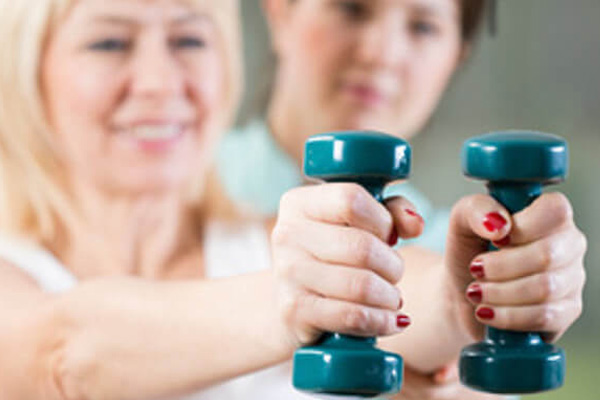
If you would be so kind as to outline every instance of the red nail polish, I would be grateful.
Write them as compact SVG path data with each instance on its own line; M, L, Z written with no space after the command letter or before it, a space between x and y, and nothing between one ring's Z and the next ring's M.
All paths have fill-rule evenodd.
M413 217L417 218L422 222L424 222L424 220L422 216L416 212L411 209L407 208L406 207L405 211L407 214Z
M399 328L404 328L408 327L411 323L410 317L406 315L402 314L397 316L396 323Z
M510 236L507 236L497 241L493 241L492 243L495 247L499 247L508 246L510 243Z
M478 284L472 284L467 290L466 294L467 296L473 303L478 304L482 302L482 289L480 285Z
M479 309L478 309L476 313L476 314L480 319L489 320L493 319L495 315L493 309L487 307L483 307Z
M495 232L500 230L508 223L503 216L496 212L493 212L486 215L483 222L484 227L490 232Z
M388 244L391 246L395 246L397 244L399 236L395 228L392 228L392 231L388 240Z
M477 279L483 279L485 276L484 270L483 261L479 260L474 260L470 267L470 272L473 277Z

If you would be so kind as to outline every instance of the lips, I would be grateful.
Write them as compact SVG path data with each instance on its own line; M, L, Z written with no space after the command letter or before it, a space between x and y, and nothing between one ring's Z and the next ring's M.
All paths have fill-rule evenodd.
M388 97L384 91L375 85L362 83L350 83L342 85L343 92L353 100L363 105L372 107L381 105L388 101Z
M156 152L162 152L171 150L178 144L183 142L185 137L189 136L193 123L187 122L168 120L152 121L146 120L144 121L137 121L125 124L119 124L114 130L119 138L124 139L128 146L134 145L137 149L145 151Z

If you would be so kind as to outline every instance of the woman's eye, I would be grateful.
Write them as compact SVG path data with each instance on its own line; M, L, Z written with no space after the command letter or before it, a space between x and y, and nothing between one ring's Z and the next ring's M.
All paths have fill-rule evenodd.
M352 19L359 19L365 17L368 11L366 6L363 2L359 1L352 1L347 0L343 1L337 1L336 6L344 15Z
M435 24L428 22L422 21L418 21L411 24L411 30L414 34L422 36L428 36L433 35L437 33L437 28Z
M110 52L125 51L130 48L130 42L126 40L114 39L104 39L106 40L99 41L89 46L89 49L95 51L103 51Z
M206 47L206 41L201 38L193 37L180 37L182 38L177 38L171 41L172 45L177 48L185 48L183 49L190 48L188 49L202 48Z

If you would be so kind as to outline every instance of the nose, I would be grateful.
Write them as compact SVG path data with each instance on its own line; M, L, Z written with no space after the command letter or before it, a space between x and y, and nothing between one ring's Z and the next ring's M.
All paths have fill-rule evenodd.
M402 28L402 22L400 17L394 13L390 13L374 20L364 27L357 43L356 54L359 61L367 66L385 68L394 68L402 64L402 61L406 58L409 51L409 43L407 35Z
M184 87L184 74L175 54L171 50L167 39L160 34L154 34L140 40L136 50L132 61L131 76L131 90L132 94L147 98L162 98L176 94L181 93Z

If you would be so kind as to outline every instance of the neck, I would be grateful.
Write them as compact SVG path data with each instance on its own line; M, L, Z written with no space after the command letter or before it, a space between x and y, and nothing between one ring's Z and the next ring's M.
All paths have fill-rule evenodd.
M76 216L64 225L66 241L56 244L54 249L58 256L80 278L111 275L134 275L154 278L181 275L184 265L195 265L197 274L201 272L200 244L201 236L197 229L197 225L181 196L173 194L125 196L110 195L91 187L76 187L74 193Z
M298 166L301 166L303 155L303 146L298 146L298 142L303 142L308 136L319 132L312 132L309 122L299 116L298 112L294 112L297 108L293 106L290 96L285 95L286 91L281 79L277 79L268 109L267 116L267 122L272 136L282 149L291 157L295 160Z

